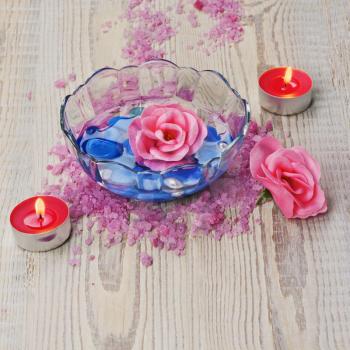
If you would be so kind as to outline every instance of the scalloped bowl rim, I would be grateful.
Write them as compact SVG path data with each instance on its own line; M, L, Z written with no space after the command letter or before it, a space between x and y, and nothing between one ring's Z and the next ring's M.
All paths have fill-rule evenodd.
M70 98L74 96L79 90L85 86L96 76L101 72L105 70L112 70L118 72L128 68L138 68L156 62L163 62L168 63L179 69L189 69L193 71L199 76L202 72L208 72L218 76L235 96L239 98L243 105L245 114L244 116L245 120L244 124L241 128L239 133L223 152L220 157L215 157L211 159L206 163L201 165L202 168L207 167L209 163L213 162L215 160L221 160L224 155L228 153L239 140L246 135L250 121L250 107L247 100L243 99L236 89L233 88L222 74L214 70L198 70L192 67L182 67L169 60L163 59L151 59L139 65L128 65L119 69L107 66L97 70L92 74L70 94L65 97L60 109L60 125L61 129L76 151L78 156L82 155L87 157L95 163L102 164L116 164L136 174L155 174L162 175L174 170L191 168L195 164L184 164L170 167L161 171L154 171L150 169L140 170L136 170L118 162L115 160L99 160L82 150L78 146L71 129L67 130L65 127L64 115L66 106Z

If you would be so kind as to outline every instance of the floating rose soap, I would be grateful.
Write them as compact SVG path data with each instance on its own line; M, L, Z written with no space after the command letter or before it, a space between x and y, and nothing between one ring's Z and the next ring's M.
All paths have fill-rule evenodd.
M178 104L170 104L166 105L152 105L144 109L140 118L133 120L128 131L130 144L137 163L144 165L155 171L161 171L171 167L184 164L193 163L191 156L199 150L203 143L208 133L207 128L203 120L198 117L194 111L185 108Z

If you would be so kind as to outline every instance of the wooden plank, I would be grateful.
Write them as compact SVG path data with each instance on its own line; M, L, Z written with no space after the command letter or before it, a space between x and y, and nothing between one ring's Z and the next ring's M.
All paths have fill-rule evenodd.
M9 209L21 199L40 190L46 174L45 167L49 160L47 151L56 140L59 129L58 109L65 92L53 88L53 81L73 71L77 73L77 84L102 65L121 66L126 63L121 57L122 31L126 23L119 23L107 34L101 34L100 25L108 19L117 19L127 2L116 0L45 1L41 0L5 0L0 3L0 217L1 222L0 249L0 349L273 349L347 349L350 345L350 279L349 236L350 120L348 114L350 102L350 46L349 33L350 3L346 0L281 0L245 0L246 20L244 41L236 45L219 49L209 58L196 51L186 51L187 44L196 44L197 38L189 24L166 45L167 57L181 65L194 66L200 69L215 69L223 73L251 103L254 118L261 123L272 118L276 135L288 146L301 143L319 160L323 171L322 184L328 196L330 209L328 215L304 221L287 221L271 203L254 211L254 218L262 219L262 225L252 224L252 234L219 241L203 238L189 240L185 256L179 258L171 254L154 250L145 242L130 248L122 244L109 250L96 240L83 256L81 268L73 269L67 265L70 245L81 241L83 236L74 236L70 242L57 250L40 254L25 252L15 246L8 222ZM313 76L315 85L314 104L302 115L290 117L273 116L259 109L257 77L267 66L287 64L304 68ZM137 255L141 250L151 252L154 257L154 267L146 269L139 266ZM154 0L160 9L176 4L176 0ZM99 257L93 264L86 261L90 252ZM31 102L24 97L31 89L34 94ZM76 84L72 82L66 92L70 91Z

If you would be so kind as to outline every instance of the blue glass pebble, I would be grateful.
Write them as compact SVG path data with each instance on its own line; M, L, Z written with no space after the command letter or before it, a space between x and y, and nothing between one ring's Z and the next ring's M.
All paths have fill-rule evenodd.
M183 169L176 169L168 171L164 176L164 184L169 188L178 190L182 188L182 187L193 186L197 185L202 179L202 171L199 165L194 165L190 167Z
M162 182L161 176L159 173L147 172L142 172L137 175L137 182L138 186L141 190L152 191L156 191L160 190L161 186L161 180Z
M93 138L95 139L90 139L83 143L82 147L84 151L95 158L99 160L104 160L116 158L120 156L123 152L123 148L121 144L112 141L99 138Z
M107 126L114 126L118 121L123 120L129 120L130 118L126 116L115 116L108 120L107 124L109 125Z
M130 144L129 139L128 139L123 142L123 146L126 152L133 155L133 154Z
M85 132L87 133L85 134L91 135L95 133L98 129L96 126L91 126L87 128Z
M206 138L205 141L210 142L215 142L220 140L220 136L218 135L217 131L214 127L210 126L207 126L208 133Z
M133 117L141 115L142 112L144 108L142 107L136 107L132 108L129 112L130 116L135 116Z
M209 142L205 141L202 146L195 155L195 157L198 161L201 164L205 164L213 159L213 158L220 157L221 153L216 142Z
M131 169L134 169L135 165L136 165L135 160L135 159L134 155L129 153L125 151L124 151L122 155L119 157L118 157L116 161L120 164L122 164Z
M125 187L126 186L134 186L136 182L136 174L132 171L125 167L119 164L116 163L112 164L104 164L100 166L100 173L103 180L115 186Z

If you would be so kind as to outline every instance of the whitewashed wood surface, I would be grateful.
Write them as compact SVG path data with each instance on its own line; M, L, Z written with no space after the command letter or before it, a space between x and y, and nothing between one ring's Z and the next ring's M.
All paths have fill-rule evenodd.
M261 218L262 225L252 224L252 234L218 242L205 238L190 240L184 257L152 249L144 243L132 248L121 245L107 250L96 240L89 250L97 256L97 260L89 264L85 249L80 269L68 266L69 244L48 253L26 253L15 246L8 221L10 209L20 200L40 190L49 160L47 151L55 142L59 127L59 107L64 95L74 88L73 82L65 91L54 89L53 81L73 71L77 74L77 84L100 66L122 66L121 52L123 24L118 24L108 33L102 35L100 25L108 19L117 19L126 1L68 0L0 0L0 192L0 350L63 349L216 349L350 349L350 180L350 1L343 0L245 0L246 19L244 40L237 45L221 48L209 57L195 51L186 51L186 45L195 43L198 39L188 23L184 23L183 29L166 47L167 57L182 65L193 66L199 69L215 69L223 73L251 104L254 118L260 123L272 118L276 135L287 146L302 144L320 161L322 169L322 184L327 194L330 209L327 215L304 221L287 221L271 203L255 210L253 219ZM302 115L289 117L273 116L259 109L256 77L268 66L278 64L298 66L306 70L313 76L315 86L313 106ZM154 256L154 265L149 269L141 268L136 254L145 249ZM176 4L175 0L155 0L160 9ZM33 101L26 100L26 93L33 90Z

